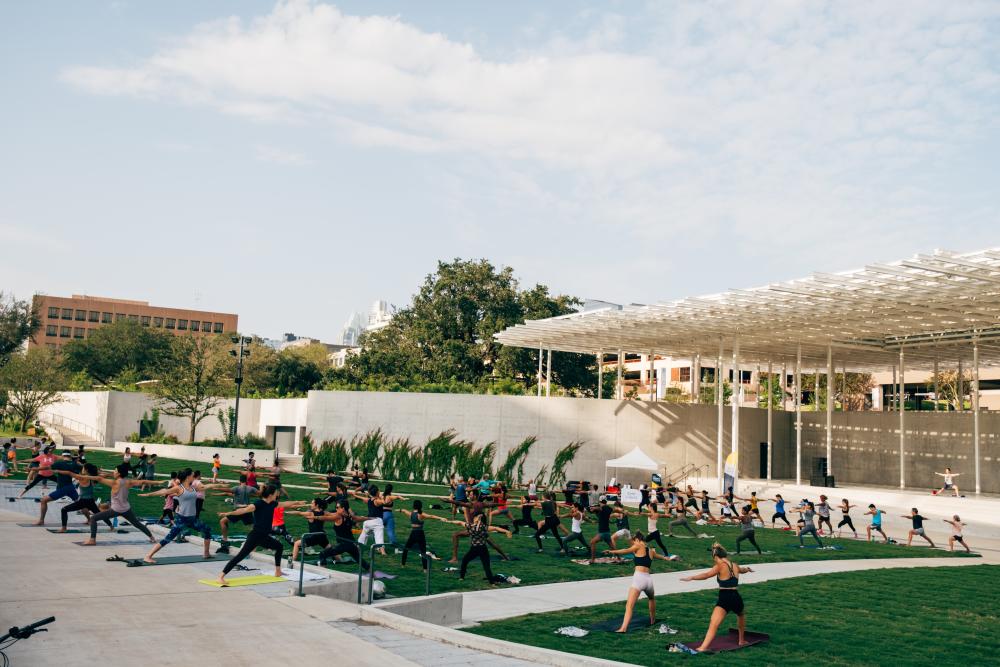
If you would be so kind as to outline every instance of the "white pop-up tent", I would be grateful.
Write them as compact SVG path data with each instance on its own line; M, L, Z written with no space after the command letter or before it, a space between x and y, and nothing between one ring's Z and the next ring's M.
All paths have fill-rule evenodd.
M606 461L606 468L628 468L655 471L659 469L660 465L641 450L637 445L633 450L621 457Z

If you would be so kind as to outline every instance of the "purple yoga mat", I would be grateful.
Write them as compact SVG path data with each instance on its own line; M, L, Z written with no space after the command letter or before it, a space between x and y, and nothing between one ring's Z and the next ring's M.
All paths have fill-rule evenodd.
M728 635L717 635L710 646L710 650L715 651L729 651L747 647L738 645L738 630L734 628L730 628ZM753 645L769 641L769 634L746 631L745 636L745 640L749 645ZM695 649L701 645L701 641L689 642L684 644L690 648Z

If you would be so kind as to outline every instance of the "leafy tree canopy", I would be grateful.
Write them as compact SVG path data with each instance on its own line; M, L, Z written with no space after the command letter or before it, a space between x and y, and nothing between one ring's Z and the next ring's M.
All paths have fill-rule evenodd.
M11 296L0 292L0 366L3 366L13 353L21 347L40 327L41 321L37 309L34 305L22 300L17 300Z
M92 330L88 338L69 342L62 349L63 365L72 374L83 372L101 384L116 384L115 380L121 376L125 385L133 384L137 380L153 379L157 373L171 357L172 335L168 332L143 326L139 323L126 320L122 320Z

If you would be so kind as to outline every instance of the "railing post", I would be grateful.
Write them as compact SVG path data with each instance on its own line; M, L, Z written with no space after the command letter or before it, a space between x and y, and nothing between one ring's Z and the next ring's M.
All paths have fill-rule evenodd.
M306 538L310 536L325 535L325 533L315 532L310 532L302 535L300 539L300 571L298 597L305 597L303 590L304 580L304 561L306 546Z

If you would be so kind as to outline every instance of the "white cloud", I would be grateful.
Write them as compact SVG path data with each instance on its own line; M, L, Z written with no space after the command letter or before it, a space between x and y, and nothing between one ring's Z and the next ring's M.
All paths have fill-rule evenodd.
M507 59L485 57L471 44L423 30L397 17L348 15L329 5L292 0L251 21L230 18L201 25L145 60L115 68L84 66L64 70L63 79L88 92L205 106L260 121L330 126L353 142L419 152L473 154L494 161L508 183L531 181L538 202L558 199L557 215L628 229L642 240L663 241L696 231L735 242L781 235L794 227L803 247L828 237L831 229L848 237L864 232L874 241L899 238L903 227L940 216L947 201L923 188L914 175L931 164L941 164L989 127L995 132L1000 90L1000 39L995 31L1000 5L988 2L713 2L653 4L650 14L634 17L599 14L581 16L593 26L576 42L561 33L533 52L511 50ZM258 159L301 165L303 157L258 146ZM553 171L573 177L547 179Z

